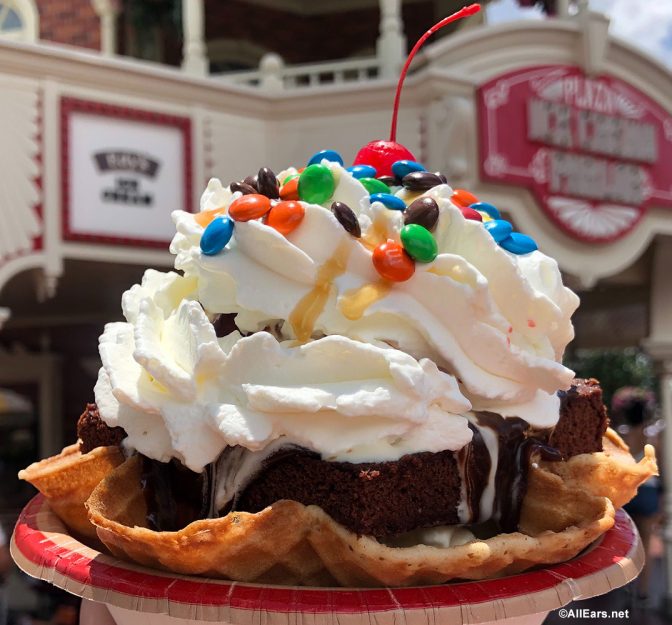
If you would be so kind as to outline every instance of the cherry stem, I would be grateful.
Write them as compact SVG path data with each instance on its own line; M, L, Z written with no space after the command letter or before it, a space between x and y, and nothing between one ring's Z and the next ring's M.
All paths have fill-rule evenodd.
M465 7L453 14L441 20L424 33L416 43L408 56L402 69L398 83L394 102L391 128L390 135L390 142L396 142L397 119L401 92L403 83L411 63L416 53L430 36L445 26L459 19L470 16L480 11L481 6L476 3Z

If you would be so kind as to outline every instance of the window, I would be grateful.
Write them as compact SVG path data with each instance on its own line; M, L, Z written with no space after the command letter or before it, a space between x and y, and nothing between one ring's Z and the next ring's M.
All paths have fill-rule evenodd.
M12 40L36 42L38 36L38 13L35 5L34 0L0 0L0 37Z

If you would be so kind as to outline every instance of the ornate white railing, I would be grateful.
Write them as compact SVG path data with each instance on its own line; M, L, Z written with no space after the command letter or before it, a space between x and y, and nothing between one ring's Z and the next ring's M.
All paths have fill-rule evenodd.
M270 90L289 89L349 83L363 82L378 78L380 74L380 59L375 57L289 66L285 65L281 57L275 54L266 54L262 59L257 70L221 74L215 77L227 82L259 87Z

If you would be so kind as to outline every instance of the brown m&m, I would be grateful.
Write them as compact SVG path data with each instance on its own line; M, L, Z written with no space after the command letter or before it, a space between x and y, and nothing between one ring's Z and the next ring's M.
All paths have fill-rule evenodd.
M357 218L354 212L351 208L344 203L336 201L332 203L331 210L339 222L347 232L357 238L361 238L361 228Z

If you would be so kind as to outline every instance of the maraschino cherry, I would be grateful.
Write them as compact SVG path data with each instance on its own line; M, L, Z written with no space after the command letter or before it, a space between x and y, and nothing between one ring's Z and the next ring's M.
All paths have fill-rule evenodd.
M416 161L415 156L404 146L396 142L397 119L402 85L414 56L430 36L443 27L457 20L477 13L481 8L479 4L472 4L445 18L430 28L417 42L411 51L402 69L398 83L394 102L390 135L390 140L378 140L370 142L360 149L354 160L354 165L370 165L375 168L379 177L393 175L392 164L397 161L404 160Z

